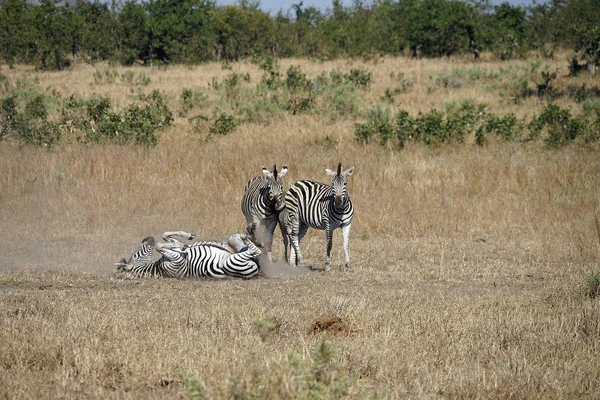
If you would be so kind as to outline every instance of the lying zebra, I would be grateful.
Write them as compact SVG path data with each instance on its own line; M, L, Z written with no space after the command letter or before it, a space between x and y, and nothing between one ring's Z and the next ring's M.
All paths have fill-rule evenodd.
M176 232L164 232L163 239L168 242L155 244L155 239L151 236L145 238L138 246L136 251L128 260L124 258L115 264L118 271L131 276L148 277L190 278L206 277L223 278L227 276L246 278L251 278L257 275L259 271L259 267L256 261L262 252L252 241L252 234L235 234L230 237L227 243L221 243L209 241L196 242L189 245L184 244L174 237L179 237L192 240L195 235L181 231ZM155 248L162 256L159 260L152 261L153 252Z

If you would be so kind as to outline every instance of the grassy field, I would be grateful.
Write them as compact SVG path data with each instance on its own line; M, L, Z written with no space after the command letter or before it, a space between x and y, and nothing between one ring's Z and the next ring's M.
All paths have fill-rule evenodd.
M264 123L244 123L229 135L207 138L207 133L192 130L184 117L177 116L156 147L63 143L50 148L21 146L8 140L0 143L0 227L4 239L0 244L0 397L7 398L480 398L597 398L600 391L600 303L585 292L592 276L600 272L600 160L596 149L574 145L551 151L540 142L488 143L484 146L452 145L430 148L410 143L404 149L358 144L352 138L354 126L401 74L414 83L392 104L415 113L467 98L486 103L498 114L512 112L523 118L545 107L535 95L514 103L476 82L456 88L427 89L430 79L460 69L530 66L533 61L472 63L468 60L414 60L390 58L367 62L344 60L320 63L298 60L281 61L282 69L298 64L312 78L326 70L360 68L374 72L371 88L361 93L357 111L351 115L278 113ZM127 280L115 278L113 262L130 255L143 237L180 229L196 233L199 238L223 239L246 226L239 204L246 181L260 173L261 165L290 165L286 186L300 178L327 181L324 168L335 168L338 162L357 168L347 187L356 208L350 246L355 272L345 271L340 231L335 232L331 272L288 277L217 281ZM73 71L42 73L23 67L1 72L11 80L28 80L43 91L49 87L64 96L106 94L116 107L131 103L133 86L118 82L98 84L95 72L109 67L82 65ZM215 103L217 99L206 83L224 79L233 72L250 75L250 88L262 75L256 66L242 62L224 69L219 64L136 71L152 80L142 90L162 89L174 111L183 88L202 88ZM301 243L307 264L322 267L325 257L324 232L311 231ZM339 315L350 327L344 335L315 334L311 327L317 318L329 315ZM559 90L595 82L588 77L566 78L566 57L550 63L561 72L555 83ZM283 257L279 232L275 234L274 257ZM582 107L565 97L558 100L563 106Z

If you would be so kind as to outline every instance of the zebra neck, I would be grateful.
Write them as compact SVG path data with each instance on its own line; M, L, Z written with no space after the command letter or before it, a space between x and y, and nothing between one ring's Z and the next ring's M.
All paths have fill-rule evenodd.
M349 197L347 195L345 199L338 207L335 203L335 200L332 200L332 203L333 209L339 212L345 211L352 207L350 207L351 202Z

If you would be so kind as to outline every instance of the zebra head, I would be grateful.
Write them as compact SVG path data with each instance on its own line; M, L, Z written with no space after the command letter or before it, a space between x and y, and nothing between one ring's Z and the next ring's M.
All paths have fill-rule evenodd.
M347 180L348 176L352 175L354 171L354 167L352 167L347 170L343 171L341 163L338 164L337 173L327 168L325 173L332 178L332 182L334 198L334 204L338 207L342 205L346 202L347 197Z
M267 180L267 186L268 190L266 193L269 203L274 206L276 211L280 211L285 207L283 192L283 178L287 173L289 166L285 165L278 174L276 165L274 164L272 172L268 170L263 166L262 169L264 176Z
M155 239L151 236L144 239L138 246L136 250L128 260L124 258L119 262L115 263L118 271L129 272L137 267L142 267L147 265L152 262L152 258L153 252L155 245Z

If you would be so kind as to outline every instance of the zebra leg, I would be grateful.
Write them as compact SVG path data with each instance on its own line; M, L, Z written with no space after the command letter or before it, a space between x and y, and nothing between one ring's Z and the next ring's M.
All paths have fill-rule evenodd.
M180 251L176 244L172 243L158 243L156 246L156 251L160 253L163 257L161 268L163 276L166 276L176 278L184 278L187 272L186 263L186 258L187 254Z
M175 236L185 238L188 240L192 240L196 237L193 233L189 233L184 231L167 231L169 232L164 232L162 238L166 241L170 243L176 244L179 248L183 248L184 244L177 239L176 240Z
M274 232L276 228L277 224L277 219L273 219L272 221L269 221L266 231L266 237L265 241L267 254L269 260L272 261L272 247Z
M292 238L292 244L294 247L292 253L294 253L295 264L299 266L304 266L303 257L300 250L299 244L305 235L308 229L308 225L301 223L299 223L298 233L297 231L295 246Z
M301 258L299 248L299 238L298 240L299 233L299 229L300 229L298 220L294 218L291 221L288 232L290 244L290 254L289 263L292 265L298 265L298 260Z
M236 253L240 252L245 248L247 247L243 239L247 236L244 235L236 234L230 236L227 243L229 247L231 247L235 252Z
M283 222L279 221L279 225L282 236L284 247L284 253L285 261L289 263L289 252L288 254L289 239L288 234Z
M279 225L283 241L284 247L284 253L285 261L289 263L290 261L290 253L288 253L290 244L290 236L291 225L288 210L285 208L279 213L277 222Z
M353 267L351 266L349 250L349 240L351 227L351 223L341 228L343 237L343 244L345 255L346 266L349 270L353 271Z
M326 256L325 267L325 271L329 271L330 269L330 256L332 248L332 244L333 230L329 228L328 227L325 231L326 239Z

